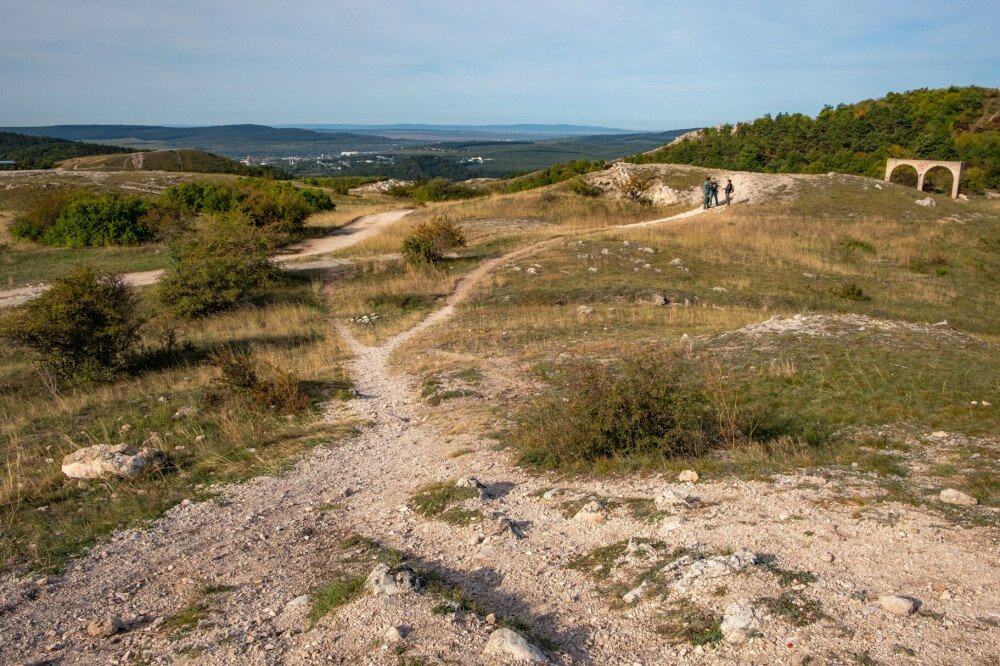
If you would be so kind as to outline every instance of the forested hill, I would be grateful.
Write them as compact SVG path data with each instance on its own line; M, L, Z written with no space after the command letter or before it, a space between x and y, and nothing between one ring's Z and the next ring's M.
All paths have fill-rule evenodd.
M31 136L7 132L0 132L0 160L15 160L20 168L50 168L57 162L72 158L133 152L129 149L112 146L79 142L47 137Z
M707 129L698 137L684 140L651 153L634 156L628 161L682 163L709 167L763 172L810 173L842 172L879 177L884 174L885 158L894 157L966 161L968 167L963 180L963 188L974 191L1000 187L1000 90L980 87L952 87L945 89L922 89L899 94L891 93L883 98L825 108L814 118L801 114L767 115L752 122Z

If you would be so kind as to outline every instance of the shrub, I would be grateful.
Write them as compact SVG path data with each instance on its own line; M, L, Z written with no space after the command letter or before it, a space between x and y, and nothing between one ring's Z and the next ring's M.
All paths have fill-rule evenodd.
M402 242L402 254L407 262L417 264L425 264L440 261L448 250L466 246L466 240L460 227L447 219L437 218L430 221L422 223Z
M159 286L159 299L180 317L193 317L230 307L244 300L267 283L276 272L268 257L274 245L269 238L240 215L227 215L210 219L196 231L179 236L171 245L171 264Z
M858 284L854 282L849 282L834 288L833 292L835 295L848 300L857 301L865 301L870 300L870 296L866 295Z
M190 215L206 213L206 214L227 212L231 210L240 195L236 188L229 184L220 184L202 181L193 181L172 186L168 188L160 195L159 202L163 206L175 209Z
M297 414L308 408L311 403L309 396L300 390L298 383L292 375L273 366L258 360L251 353L225 348L212 355L212 362L219 368L220 372L205 395L205 403L209 406L219 406L233 403L254 409L273 410L285 415Z
M589 184L585 178L581 177L576 177L568 181L567 188L571 191L579 195L587 197L598 197L604 193L599 187Z
M522 453L522 462L547 468L586 469L597 463L611 461L640 464L678 457L698 457L726 446L729 435L719 426L723 421L710 404L700 371L689 362L672 355L658 358L629 358L613 366L582 364L570 366L552 389L517 413L510 441Z
M90 268L80 267L61 278L54 280L51 289L13 312L0 324L0 335L13 343L34 350L43 366L55 372L59 377L78 383L107 379L123 369L138 347L140 329L143 323L138 301L133 289L124 282L121 276L97 272Z
M389 192L393 196L408 197L420 202L430 202L473 198L484 195L484 191L459 183L454 182L444 178L434 178L434 179L413 184L393 187Z
M18 237L54 246L77 247L115 245L134 245L153 240L155 234L143 221L150 203L138 196L124 196L113 193L94 195L77 193L70 195L58 195L40 200L34 207L13 226L12 233Z

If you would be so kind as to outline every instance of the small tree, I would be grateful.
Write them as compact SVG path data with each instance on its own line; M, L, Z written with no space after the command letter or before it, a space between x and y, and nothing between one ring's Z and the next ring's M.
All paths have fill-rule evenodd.
M440 261L448 250L466 246L466 240L461 228L449 220L441 218L436 218L430 221L422 223L403 241L402 252L405 260L412 264L426 264Z
M88 267L79 267L64 277L54 280L51 289L9 314L0 324L0 336L17 345L33 349L43 366L53 371L61 378L79 383L108 379L125 367L138 345L140 328L144 322L134 290L118 275L97 272Z
M274 246L270 239L243 216L238 214L230 214L210 219L195 232L185 234L174 240L171 247L172 263L159 287L159 299L179 316L192 317L231 307L261 288L272 278L276 270L268 257Z

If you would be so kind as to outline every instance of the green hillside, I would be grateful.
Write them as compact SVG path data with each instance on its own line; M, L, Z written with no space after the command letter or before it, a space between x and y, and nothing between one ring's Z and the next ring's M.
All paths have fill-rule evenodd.
M883 98L825 108L814 118L801 114L766 115L751 122L706 129L701 136L664 147L652 153L633 156L629 161L640 163L657 162L690 164L713 168L785 173L823 173L832 171L877 177L883 176L886 158L893 157L966 161L968 168L963 178L963 188L974 191L1000 187L1000 90L980 87L952 87L945 89L922 89L899 94L892 92Z
M57 162L68 159L86 156L116 154L132 152L128 149L112 146L78 142L49 137L31 136L7 132L0 132L0 160L14 160L20 168L49 169Z

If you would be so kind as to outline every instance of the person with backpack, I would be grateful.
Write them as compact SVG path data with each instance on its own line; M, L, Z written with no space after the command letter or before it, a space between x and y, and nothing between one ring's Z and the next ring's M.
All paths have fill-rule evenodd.
M725 197L725 205L730 205L731 197L734 191L734 187L732 183L731 179L727 179L727 183L724 189Z
M711 180L711 195L715 206L719 206L719 201L718 196L719 186L717 180L713 177Z
M711 207L712 185L710 177L706 176L705 182L703 184L703 208L707 209Z

